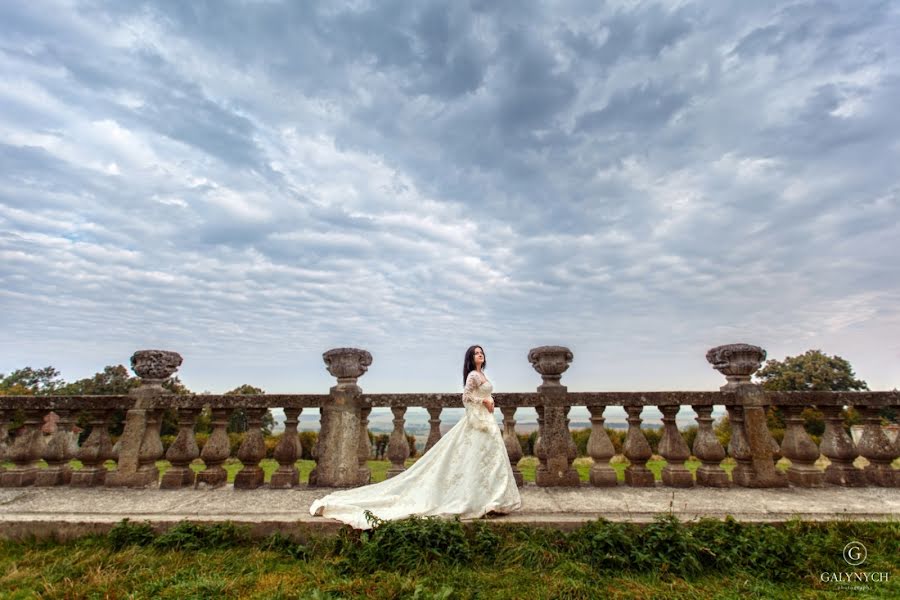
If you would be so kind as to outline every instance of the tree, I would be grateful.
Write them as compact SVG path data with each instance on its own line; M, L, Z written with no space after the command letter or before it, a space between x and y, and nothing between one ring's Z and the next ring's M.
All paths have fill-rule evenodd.
M839 356L830 356L819 350L808 350L802 355L785 358L782 362L770 358L756 376L763 388L772 391L856 391L869 390L866 382L856 377L852 367L848 361ZM818 409L807 408L800 414L804 420L804 427L809 434L819 436L824 433L825 426L823 414ZM785 428L782 412L776 408L771 408L768 415L770 429L781 430Z
M850 363L839 356L828 356L820 350L809 350L802 355L786 358L782 361L770 359L756 375L764 389L774 391L854 391L869 390L866 382L856 378Z
M55 393L65 382L59 377L60 373L52 365L44 368L35 370L30 367L15 370L8 375L0 374L0 395L47 395Z
M227 429L228 432L242 433L248 431L249 425L246 410L239 408L232 411ZM266 393L263 389L247 384L243 384L225 393L224 396L251 395L262 395ZM264 435L270 435L275 423L271 410L267 410L262 420L262 427Z

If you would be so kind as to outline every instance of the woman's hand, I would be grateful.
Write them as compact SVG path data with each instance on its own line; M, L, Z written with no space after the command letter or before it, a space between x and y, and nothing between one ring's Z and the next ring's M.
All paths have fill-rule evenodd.
M495 412L494 411L494 403L492 399L488 398L487 398L483 400L483 404L486 409L491 413Z

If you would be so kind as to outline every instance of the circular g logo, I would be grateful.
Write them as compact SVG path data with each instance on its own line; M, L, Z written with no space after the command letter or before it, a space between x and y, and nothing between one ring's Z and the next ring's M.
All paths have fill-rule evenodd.
M860 542L856 541L852 541L845 546L843 550L843 558L849 565L854 566L862 564L867 559L867 551L864 545Z

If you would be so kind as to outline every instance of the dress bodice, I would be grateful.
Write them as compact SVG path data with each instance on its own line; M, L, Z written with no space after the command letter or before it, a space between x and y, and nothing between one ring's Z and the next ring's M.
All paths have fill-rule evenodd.
M490 396L493 390L493 386L489 380L485 379L482 384L475 388L473 394L481 398L485 398Z

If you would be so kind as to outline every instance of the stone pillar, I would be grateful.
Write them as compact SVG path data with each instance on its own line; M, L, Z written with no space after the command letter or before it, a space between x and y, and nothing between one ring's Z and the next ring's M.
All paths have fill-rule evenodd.
M387 472L387 478L393 477L401 473L405 470L405 462L410 454L408 441L407 441L404 428L405 422L405 413L408 407L390 407L394 417L392 422L394 427L389 440L387 452L388 458L392 463Z
M663 435L659 444L659 453L668 462L662 471L662 480L664 485L675 487L694 487L694 480L690 471L685 467L684 463L690 456L690 450L687 445L677 427L676 418L680 406L665 405L657 407L663 414Z
M113 447L109 433L109 424L112 412L102 409L89 411L91 429L90 434L79 449L76 456L83 465L81 469L73 471L70 484L73 487L91 487L104 485L109 472L103 464L114 457Z
M751 382L751 376L761 365L766 356L766 351L757 346L746 344L731 344L712 348L705 355L712 366L726 377L727 384L721 387L721 391L733 391L737 396L742 420L739 433L732 422L732 441L738 432L740 438L736 443L735 449L743 454L740 444L744 442L749 455L749 462L733 455L739 464L732 473L736 485L759 488L788 486L787 478L775 468L772 436L767 428L765 395L761 387ZM737 412L732 408L729 412L730 416Z
M301 446L298 431L299 415L303 412L301 408L286 408L284 409L285 417L285 429L274 451L274 457L279 464L278 468L272 475L270 482L270 488L279 489L288 489L299 485L299 472L296 466L296 462L301 453Z
M827 483L848 487L861 487L866 485L865 473L860 469L854 466L854 461L859 455L851 437L845 432L842 410L842 406L822 406L820 408L824 416L825 428L821 444L821 453L829 459L830 463L825 470L824 478Z
M14 466L0 474L0 487L23 487L30 486L35 483L37 472L37 464L43 453L44 448L43 435L41 430L43 410L26 410L24 424L17 432L15 437L7 452L7 460L13 462Z
M572 438L567 426L567 415L569 408L565 403L567 396L567 388L560 384L561 375L567 370L573 358L572 352L567 348L560 346L542 346L530 350L527 357L535 370L542 376L543 382L537 389L543 409L540 448L545 457L542 466L536 473L536 484L543 487L580 486L580 480L577 472L571 464L575 457L572 453Z
M188 486L193 486L195 481L195 474L190 465L194 459L198 458L200 453L194 435L194 427L200 410L195 408L178 410L178 420L179 432L166 453L166 458L171 464L170 468L165 472L160 483L160 489L177 489Z
M427 409L429 416L429 422L430 428L424 451L426 453L440 440L441 436L440 428L441 422L440 418L442 411L442 407L429 407Z
M864 427L858 446L860 455L867 459L869 463L864 470L868 484L883 487L893 487L900 486L900 475L891 466L891 462L897 457L894 446L885 433L881 425L878 406L858 406L857 409L861 416Z
M215 488L227 484L227 473L222 465L230 457L231 451L230 441L227 434L227 426L231 409L223 408L213 408L211 412L211 421L212 431L200 454L205 466L204 470L197 474L195 481L195 487L200 488L206 487Z
M372 445L369 436L368 430L369 416L372 410L372 406L362 406L360 409L360 434L358 450L358 485L368 485L371 481L371 470L366 463L372 455Z
M74 458L78 450L77 441L72 430L74 422L72 409L58 409L54 411L58 417L56 429L51 435L44 448L43 457L49 466L45 469L39 469L36 475L34 486L49 486L68 485L71 480L72 471L69 465L69 461Z
M245 434L237 455L243 466L236 476L234 482L234 489L256 489L264 484L264 471L259 465L260 461L264 458L266 450L262 430L262 420L268 409L266 408L253 407L245 409L248 421L248 429Z
M819 487L823 485L824 473L814 465L820 454L819 449L807 433L803 425L803 419L801 415L802 408L798 406L784 406L780 408L784 413L785 433L781 449L785 457L790 460L791 464L787 472L787 477L790 483L799 487Z
M591 485L599 487L616 486L618 482L615 470L608 463L615 453L614 447L605 429L604 406L588 406L587 408L591 415L591 432L587 445L587 453L593 460L589 475Z
M697 472L697 483L702 486L715 487L730 487L728 476L720 464L725 457L725 450L713 431L712 424L713 420L711 416L713 406L707 406L693 405L693 409L697 415L696 419L698 423L698 432L693 445L693 455L702 463Z
M134 405L126 414L125 428L119 443L118 465L116 470L108 475L105 482L107 486L146 487L157 483L160 474L154 462L162 457L163 451L159 436L162 419L162 409L158 407L165 397L172 394L162 387L162 383L174 374L182 363L182 357L175 352L160 350L142 350L134 353L131 358L132 369L141 379L141 386L129 393L134 399Z
M516 422L514 418L517 407L501 407L500 409L503 415L503 438L507 453L517 486L521 488L524 484L523 476L518 466L518 462L523 456L523 452L517 435L515 429Z
M325 351L323 358L329 373L337 378L338 383L330 389L330 401L321 408L321 424L318 440L315 485L330 487L350 487L358 485L360 476L359 470L360 410L363 404L361 397L362 391L356 382L365 373L372 362L372 355L364 350L353 348L338 348Z
M640 416L643 406L626 406L627 420L629 426L627 431L623 448L623 453L631 464L625 469L625 483L630 486L641 487L647 487L656 485L653 474L645 465L652 455L652 450L641 429L642 420Z

